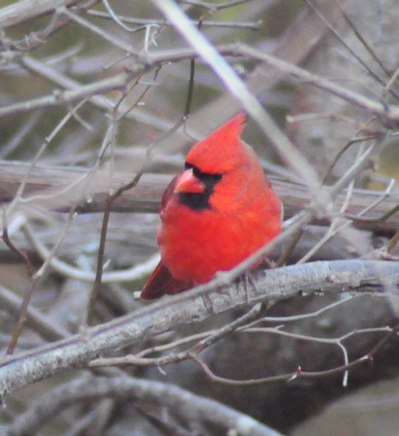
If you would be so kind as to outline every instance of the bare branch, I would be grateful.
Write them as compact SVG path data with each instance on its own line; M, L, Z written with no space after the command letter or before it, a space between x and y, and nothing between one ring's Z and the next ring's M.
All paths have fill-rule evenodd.
M261 23L260 21L256 22L235 22L215 21L205 20L202 22L204 27L217 27L240 28L247 28L253 30L259 30ZM165 26L171 26L171 24L162 20L152 19L148 19L133 17L126 16L116 15L121 22L125 23L134 24L138 26L134 31L141 30L145 26L152 25ZM112 19L111 14L106 12L95 10L91 10L87 12L89 15L106 19ZM198 22L192 21L193 26Z
M6 29L20 23L31 19L54 11L61 6L69 7L81 3L85 3L85 0L59 0L55 1L53 0L23 0L16 3L0 9L0 28Z
M44 315L36 308L34 308L31 303L27 310L26 317L27 315L26 325L38 332L41 336L49 341L56 341L68 337L68 332L62 327L54 323L53 320ZM3 308L13 313L17 313L19 312L23 302L22 298L0 285L0 301Z
M82 199L82 187L85 183L85 175L88 169L50 166L38 164L32 170L21 200L24 204L51 210L68 211L78 199L78 213L102 212L105 208L106 194L110 188L115 190L131 181L132 174L114 172L110 187L106 182L108 172L100 169L92 176L90 186L85 188L85 193ZM367 217L371 222L363 220L357 224L362 228L375 230L396 231L399 223L399 214L391 216L388 221L372 222L396 207L398 202L397 193L393 191L387 194L377 191L355 188L350 204L346 212L349 218L353 219L373 203L373 209L369 211ZM162 194L172 177L167 175L146 173L135 188L124 193L112 203L112 210L120 212L158 212ZM309 205L311 197L303 184L294 183L271 176L273 186L284 204L285 214L286 219L290 218ZM0 161L0 201L7 202L14 198L25 175L28 170L29 165L22 162L10 162ZM346 193L344 189L336 195L335 206L338 211L345 200ZM313 221L322 224L329 222L319 218ZM326 190L332 189L326 186Z
M29 351L5 358L0 361L0 395L4 396L32 383L72 368L87 366L91 360L124 347L138 342L181 325L201 321L211 315L225 311L234 307L268 301L284 299L296 295L301 292L308 295L314 292L337 292L398 293L399 265L393 262L351 260L347 261L317 262L260 272L254 280L255 286L248 288L244 282L221 287L221 281L218 277L209 283L173 297L161 301L134 313L86 330L82 334Z
M43 424L63 410L76 404L80 401L113 398L125 401L129 400L148 401L154 402L167 407L185 423L203 422L215 424L222 427L227 431L234 431L241 436L281 436L281 434L264 425L247 415L243 414L216 401L195 395L171 384L125 377L113 378L95 378L91 377L85 380L76 380L53 390L50 394L39 400L24 414L19 417L8 429L6 435L14 436L37 432Z

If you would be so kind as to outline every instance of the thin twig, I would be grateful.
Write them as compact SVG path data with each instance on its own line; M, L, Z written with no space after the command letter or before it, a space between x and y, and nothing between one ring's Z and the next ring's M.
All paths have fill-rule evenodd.
M148 19L135 17L123 16L114 14L112 17L109 13L97 10L89 10L86 14L101 18L110 19L117 16L120 21L124 23L134 24L140 27L134 29L135 31L142 30L146 26L150 25L167 26L172 26L172 24L164 20L159 20L154 18ZM219 21L203 20L203 27L226 28L241 28L253 30L259 30L261 25L261 21L253 22L245 22ZM197 24L196 21L192 21L193 26Z
M203 360L198 356L193 356L194 359L205 373L212 381L231 386L250 386L275 382L288 381L292 381L298 379L311 379L337 375L342 372L345 374L350 370L364 364L366 362L372 362L375 356L388 341L396 334L399 329L399 325L398 325L392 329L376 344L368 354L348 362L341 366L326 370L309 372L303 370L299 367L296 371L276 376L272 376L255 379L239 380L222 377L214 374L204 360ZM348 378L344 375L344 386ZM388 331L385 327L383 331Z
M1 238L5 244L9 247L9 249L13 252L19 257L20 257L25 264L29 275L31 278L33 275L33 267L28 255L25 251L19 249L14 245L9 237L8 230L7 213L5 208L3 208L2 218L3 222L3 226Z
M27 319L26 324L38 333L42 337L49 341L54 341L63 339L69 336L69 332L59 325L58 325L51 319L30 304L26 313ZM0 300L2 308L13 313L19 313L23 302L22 298L4 287L0 286Z

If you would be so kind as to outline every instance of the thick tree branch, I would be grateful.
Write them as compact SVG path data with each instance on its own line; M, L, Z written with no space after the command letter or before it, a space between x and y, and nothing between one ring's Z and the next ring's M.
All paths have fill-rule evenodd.
M210 316L232 308L255 303L288 298L300 293L309 294L316 292L348 292L397 293L399 281L399 263L390 262L350 260L350 261L317 262L260 272L254 279L254 286L248 287L245 281L223 286L223 275L211 282L171 298L167 298L133 313L104 324L88 329L82 333L45 346L4 358L0 363L0 396L14 392L34 382L50 377L55 374L74 368L87 366L90 361L100 356L104 356L124 347L147 339L153 336L185 324L201 321Z
M119 173L114 173L111 187L108 183L108 172L104 170L98 170L93 177L89 187L86 187L87 182L84 176L90 169L38 165L32 170L23 195L23 203L29 205L57 211L69 211L72 206L78 204L78 213L104 212L108 189L118 189L121 185L129 183L133 178L135 174ZM172 176L152 173L144 174L137 186L133 189L125 192L112 203L112 212L158 212L161 197ZM383 200L365 215L368 219L378 219L396 206L398 202L397 193L391 193L385 196L383 192L354 188L349 206L346 212L356 215L379 199ZM285 219L291 218L306 207L310 201L310 195L305 185L294 183L271 176L273 186L284 204ZM0 203L10 202L14 197L30 165L22 162L10 162L0 161ZM385 222L366 222L358 223L361 228L377 231L396 231L399 225L399 214L395 214ZM339 211L346 198L346 190L342 190L338 195L335 201L335 210ZM85 186L85 196L81 195L81 186ZM327 219L322 224L329 224Z

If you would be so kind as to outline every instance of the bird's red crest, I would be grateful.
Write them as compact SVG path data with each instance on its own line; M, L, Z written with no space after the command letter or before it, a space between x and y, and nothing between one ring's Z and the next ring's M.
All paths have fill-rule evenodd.
M211 173L215 172L215 163L217 163L217 172L223 172L229 170L240 162L242 151L242 145L240 141L240 136L244 128L244 124L246 117L245 113L240 113L205 138L197 143L189 152L187 156L186 161L199 167L204 173ZM215 155L218 158L215 160Z

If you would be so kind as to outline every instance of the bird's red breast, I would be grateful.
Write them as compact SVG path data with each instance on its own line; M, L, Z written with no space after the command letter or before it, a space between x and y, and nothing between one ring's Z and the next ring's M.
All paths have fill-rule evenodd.
M281 231L282 226L280 202L263 170L254 150L239 139L244 126L245 115L240 113L193 147L187 155L185 168L172 181L163 195L160 212L161 222L157 232L157 238L161 253L161 261L149 279L141 294L142 299L157 298L165 294L174 294L185 290L197 284L210 281L218 271L230 270L278 235Z

